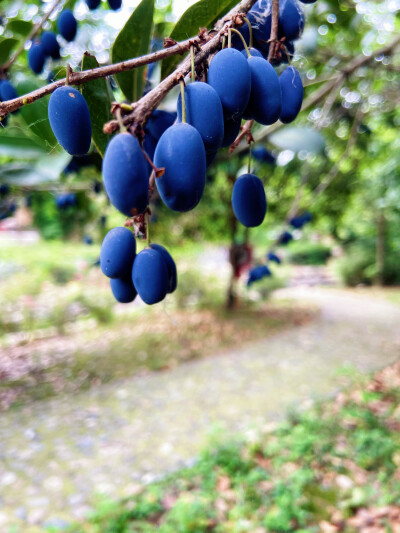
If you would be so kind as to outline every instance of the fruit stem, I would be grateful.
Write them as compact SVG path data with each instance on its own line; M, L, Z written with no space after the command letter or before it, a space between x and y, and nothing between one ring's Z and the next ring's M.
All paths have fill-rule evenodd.
M229 28L229 37L230 43L231 45L231 32L236 32L234 33L238 34L242 41L248 57L251 57L251 55L248 47L244 38L240 32L234 28ZM230 45L228 46L230 47Z
M247 17L243 17L243 19L247 24L249 28L249 48L252 48L253 46L253 33L252 26L248 18Z
M120 131L122 132L126 132L127 130L123 122L121 114L121 109L118 107L116 110L116 114L119 125Z
M181 95L182 105L182 123L186 123L186 114L185 95L185 83L183 79L181 79L180 82Z
M191 78L192 82L195 82L195 70L194 53L194 46L192 45L190 46L191 64Z
M222 49L226 48L225 47L226 36L224 35L223 34L222 43Z
M229 28L228 31L228 48L231 48L232 46L232 39L231 28Z

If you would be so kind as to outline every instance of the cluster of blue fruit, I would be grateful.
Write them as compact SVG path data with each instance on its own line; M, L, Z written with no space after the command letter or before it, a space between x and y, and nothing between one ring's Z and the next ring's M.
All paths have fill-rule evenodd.
M41 74L44 68L45 63L48 58L55 60L60 59L60 45L54 32L50 31L46 31L41 34L40 38L33 42L28 52L28 62L30 67L35 74ZM75 38L77 33L78 25L77 21L70 9L64 9L60 14L57 20L57 29L60 36L67 42L72 42ZM108 0L109 7L113 10L119 10L122 4L122 0ZM101 0L86 0L89 9L93 10L99 7Z
M259 265L250 269L247 284L249 286L255 282L272 275L271 271L267 265ZM291 226L295 229L302 229L305 224L311 222L312 218L311 213L307 212L290 219L289 224ZM293 239L293 235L288 231L286 230L282 232L277 241L278 245L288 245ZM281 259L275 252L271 251L266 254L267 261L274 262L279 265L281 263Z
M123 227L117 227L109 231L103 241L100 253L100 266L104 274L109 278L112 292L116 300L122 303L132 302L138 294L143 301L149 305L162 301L168 293L174 292L177 286L177 272L175 263L169 253L163 246L151 243L149 248L144 249L136 255L136 240L131 231Z

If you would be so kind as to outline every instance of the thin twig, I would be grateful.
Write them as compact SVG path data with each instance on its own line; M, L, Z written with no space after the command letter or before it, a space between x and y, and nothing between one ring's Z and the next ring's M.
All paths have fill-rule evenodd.
M141 126L146 120L151 113L159 104L172 88L178 84L180 79L191 71L191 60L190 55L180 64L176 70L167 77L156 87L150 91L133 105L133 111L123 118L124 124L130 124ZM235 22L236 16L240 13L247 13L256 0L243 0L235 7L223 18L216 23L214 30L215 35L201 47L201 49L194 58L196 66L201 63L221 46L221 37ZM111 134L119 129L118 121L112 120L104 125L103 130L106 134Z
M271 32L269 42L269 46L268 61L272 64L277 58L278 52L280 49L280 44L278 38L279 14L279 0L272 0L271 25Z
M241 126L241 131L237 137L231 145L228 153L232 153L242 140L246 137L246 141L248 145L249 144L253 141L254 142L253 136L251 131L254 124L254 119L250 119L252 120L247 120L243 126Z
M161 60L173 55L182 54L188 51L191 43L195 42L202 43L205 37L203 32L201 37L192 38L162 50L137 58L114 64L74 73L70 77L70 85L80 85L96 79L102 78L123 72ZM183 64L178 67L176 71L164 80L136 104L142 110L147 104L151 106L150 113L177 82L176 76L182 74L186 75L190 69L190 56L188 62L187 58ZM0 120L8 114L18 109L24 105L32 103L54 92L57 88L65 85L65 78L63 78L23 96L0 103ZM218 33L224 27L225 23L232 24L231 17L239 12L247 12L257 0L242 0L238 7L233 9L223 18L218 21L215 27ZM195 65L200 63L219 47L219 33L214 37L207 36L210 38L195 57ZM118 129L118 121L111 121L105 129L111 133ZM135 121L129 117L137 115L134 110L131 115L124 117L124 125Z
M0 67L1 70L8 70L17 58L24 50L25 46L28 42L33 40L44 24L59 5L64 0L55 0L48 11L44 14L41 20L34 26L29 34L25 40L9 59L5 64Z

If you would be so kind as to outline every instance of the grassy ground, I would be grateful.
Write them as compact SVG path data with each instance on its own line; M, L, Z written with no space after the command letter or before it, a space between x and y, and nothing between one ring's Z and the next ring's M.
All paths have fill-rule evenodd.
M108 281L94 264L99 252L98 247L89 247L82 244L51 242L19 247L13 245L2 249L2 257L7 259L0 262L0 302L3 312L0 318L0 410L18 406L31 400L42 400L61 393L69 393L149 370L164 370L191 359L209 356L246 342L271 335L283 329L304 323L313 317L314 311L306 307L282 303L266 305L242 298L243 306L232 313L223 311L227 279L194 269L199 252L197 247L182 248L173 255L178 258L179 270L178 290L161 304L153 307L142 306L139 301L127 306L116 305L112 297ZM262 285L260 297L267 295L270 287Z
M161 482L138 487L135 495L119 503L103 502L90 520L71 529L74 533L148 533L156 531L167 533L317 532L330 533L340 532L395 533L399 531L400 517L400 363L382 371L369 381L358 379L348 392L340 393L334 401L324 403L290 415L285 422L267 427L257 436L252 435L240 442L228 442L212 446L202 454L197 464L192 468L180 471Z

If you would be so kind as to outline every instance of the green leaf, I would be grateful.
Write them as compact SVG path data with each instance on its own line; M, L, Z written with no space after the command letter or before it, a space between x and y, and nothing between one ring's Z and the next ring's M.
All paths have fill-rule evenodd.
M94 80L82 85L81 91L89 107L92 126L92 139L99 153L103 156L110 137L103 133L103 124L113 118L111 111L111 100L106 79L102 78ZM86 52L85 53L82 60L82 70L86 70L99 67L99 65L95 57Z
M0 64L3 64L7 62L7 61L10 57L12 51L16 46L19 42L18 39L12 38L5 38L0 41Z
M195 4L188 8L178 21L169 37L178 42L184 40L188 39L198 34L200 28L204 27L209 29L213 27L216 21L226 14L231 8L237 4L237 0L200 0ZM161 75L161 79L163 79L172 72L173 72L182 59L180 55L168 57L162 62Z
M31 31L33 27L33 23L29 21L22 20L16 19L10 19L6 27L6 31L10 31L14 34L17 34L23 37L24 37L28 36Z
M16 135L11 135L7 132L0 135L0 155L22 159L34 159L45 153L42 147L35 142L34 140L27 137Z
M324 152L325 148L325 141L323 136L319 132L308 127L286 127L268 136L268 140L279 148L286 149L296 152L304 151L319 154Z
M58 145L57 141L52 131L48 118L48 105L49 97L44 97L31 104L23 106L20 110L20 115L22 119L27 125L31 133L35 135L35 140L48 151L54 150ZM18 93L24 95L40 87L41 83L31 80L24 80L19 83L16 88Z
M4 183L25 186L42 184L42 183L58 181L61 173L68 163L70 157L66 152L51 156L47 155L37 160L34 165L20 162L1 165L0 170L0 181Z
M120 62L147 54L149 50L153 21L154 7L154 0L142 0L133 13L115 40L112 50L112 63ZM146 67L140 67L130 71L117 74L116 78L119 86L129 102L135 102L142 96L145 80L145 75Z

